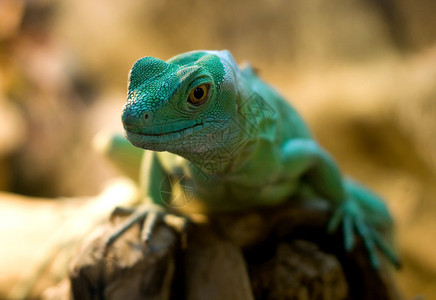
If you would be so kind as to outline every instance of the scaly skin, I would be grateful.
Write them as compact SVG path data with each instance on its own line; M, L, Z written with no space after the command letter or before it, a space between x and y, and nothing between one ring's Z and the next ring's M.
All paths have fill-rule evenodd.
M177 55L166 62L152 57L146 57L137 61L130 72L128 99L123 109L122 118L127 138L134 146L149 150L144 153L142 183L145 195L153 204L162 206L171 202L183 192L188 194L187 204L179 208L186 211L204 213L222 211L236 211L250 208L272 206L283 202L295 195L310 195L323 198L331 203L335 210L328 230L336 230L342 223L346 250L350 250L354 244L354 231L361 235L368 250L370 259L374 267L379 267L378 248L396 265L400 263L389 245L377 230L391 228L392 220L385 205L377 196L351 180L344 178L335 162L313 139L303 120L281 96L257 76L250 67L240 69L228 51L196 51Z

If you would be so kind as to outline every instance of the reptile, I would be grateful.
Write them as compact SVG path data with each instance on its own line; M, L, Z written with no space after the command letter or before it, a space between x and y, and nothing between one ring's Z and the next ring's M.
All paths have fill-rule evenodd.
M122 111L122 121L126 138L118 137L114 145L123 151L125 165L131 165L126 150L130 145L132 161L137 161L142 156L140 183L146 209L135 214L109 239L108 246L130 226L139 220L145 220L144 231L145 240L149 240L157 220L170 212L165 208L169 205L180 211L206 214L226 211L234 212L278 205L295 197L304 197L308 201L313 197L325 199L332 208L332 215L327 228L328 232L342 230L345 250L350 251L356 243L356 233L363 239L370 263L377 269L381 263L380 252L397 268L401 263L392 245L382 233L393 227L393 221L385 204L380 197L350 178L343 175L334 159L315 141L306 124L296 111L277 91L262 80L250 65L239 67L228 50L218 51L193 51L180 54L166 61L152 57L140 58L133 66L129 74L128 97ZM180 193L185 201L180 204Z

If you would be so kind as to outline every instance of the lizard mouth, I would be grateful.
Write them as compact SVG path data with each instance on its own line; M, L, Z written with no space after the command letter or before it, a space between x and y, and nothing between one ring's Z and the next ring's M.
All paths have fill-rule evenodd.
M190 129L192 129L203 126L203 123L200 123L184 128L172 130L172 131L163 132L153 133L139 133L139 135L146 136L158 136L171 135L187 131Z
M192 121L190 122L165 124L154 126L140 128L142 130L137 132L126 130L126 134L129 140L135 145L144 148L144 145L149 144L159 144L177 140L184 138L197 132L206 127L202 121Z

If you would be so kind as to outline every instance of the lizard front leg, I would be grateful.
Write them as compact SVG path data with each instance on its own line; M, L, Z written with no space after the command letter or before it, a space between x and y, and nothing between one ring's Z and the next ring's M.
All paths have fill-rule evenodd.
M131 214L123 223L122 222L110 237L106 243L106 252L115 241L126 231L138 222L143 223L141 233L141 239L147 244L152 236L155 226L160 223L164 223L178 232L182 234L182 244L186 238L185 233L186 227L188 223L188 219L168 212L163 203L169 203L171 196L170 192L172 188L169 176L162 167L159 162L155 153L146 151L141 164L140 184L139 193L142 200L143 198L143 204L136 209L116 209L113 214Z
M335 210L328 227L329 232L335 231L342 222L345 247L347 251L351 250L354 245L354 230L363 238L373 267L378 268L380 264L377 254L377 248L380 249L395 266L399 266L399 261L397 256L376 228L382 223L378 220L385 220L389 225L390 217L383 203L377 197L356 185L346 183L333 159L311 139L294 139L285 143L282 147L281 155L282 162L287 171L287 175L292 178L299 178L312 188L316 194L326 199L332 203Z

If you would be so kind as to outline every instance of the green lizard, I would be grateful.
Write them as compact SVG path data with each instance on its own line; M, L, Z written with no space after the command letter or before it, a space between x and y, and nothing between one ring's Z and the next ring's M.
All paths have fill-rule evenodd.
M294 195L323 198L330 202L334 210L327 230L334 231L341 225L343 230L345 249L351 250L355 243L354 234L355 230L363 239L372 264L376 269L381 265L376 251L380 249L395 266L399 266L399 260L389 244L381 234L381 229L389 229L392 225L392 220L384 203L374 194L352 180L343 177L335 161L313 139L305 123L296 112L277 92L258 77L251 67L239 68L229 51L195 51L177 55L166 62L152 57L141 58L134 65L129 74L128 98L121 115L127 139L134 146L148 150L144 152L141 182L144 193L150 204L145 212L136 213L110 240L109 245L129 226L140 219L147 218L144 227L146 239L150 237L155 219L165 213L165 204L176 204L177 191L184 191L187 203L178 209L191 212L210 213L224 211L234 211L271 206L282 203ZM124 150L126 141L118 137L117 142Z

